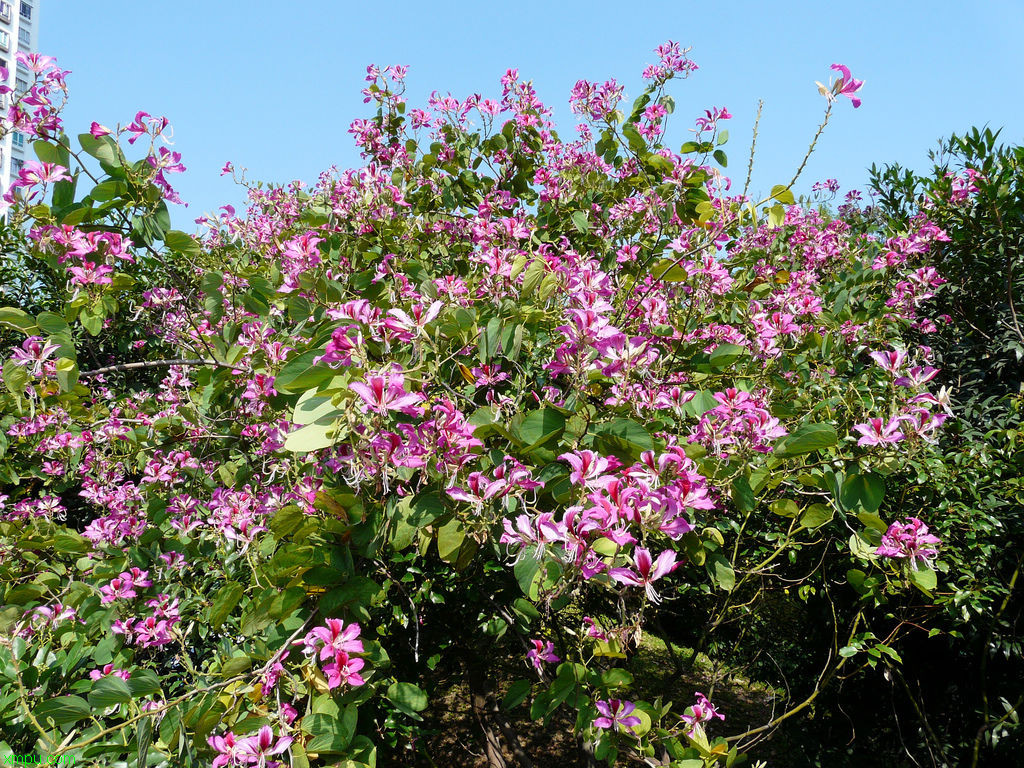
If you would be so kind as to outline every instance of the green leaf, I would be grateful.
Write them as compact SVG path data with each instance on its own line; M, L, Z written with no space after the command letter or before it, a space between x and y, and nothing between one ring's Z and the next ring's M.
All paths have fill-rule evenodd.
M714 150L713 156L717 163L723 167L727 167L727 156L725 152L720 149Z
M296 404L292 417L292 422L299 425L307 425L319 422L325 423L334 419L344 411L332 404L332 395L317 396L314 389L310 389L305 392Z
M138 722L136 733L137 747L137 768L144 768L147 764L147 757L153 734L153 719L150 717L146 717Z
M937 586L937 574L935 570L926 567L924 568L919 567L918 569L911 569L908 573L910 581L917 587L927 594Z
M653 437L638 423L628 418L618 418L611 421L595 425L591 428L591 432L596 438L595 444L602 453L615 455L619 458L625 458L631 461L636 459L645 451L654 450Z
M171 230L166 233L164 243L167 248L178 253L195 256L201 253L201 245L195 238L183 232L176 230Z
M792 191L784 185L776 185L772 187L771 193L771 197L782 204L787 204L791 205L795 203L795 197Z
M82 148L86 153L99 160L112 166L120 166L119 151L115 142L110 136L95 137L88 133L83 133L78 136L79 142Z
M558 436L565 430L566 418L563 414L553 408L543 408L538 410L530 411L525 417L519 427L518 434L521 441L527 446L527 451L541 446Z
M708 556L705 563L705 567L711 577L720 588L726 591L731 591L735 586L735 573L733 567L726 557L720 554L715 553Z
M782 227L785 222L785 210L782 205L776 204L769 209L768 214L768 226L773 228Z
M607 688L623 687L631 685L634 681L634 676L627 670L620 668L612 668L605 671L601 674L601 685Z
M454 518L438 530L437 539L438 554L444 562L453 563L458 559L458 554L466 537L466 529L460 520Z
M88 697L89 704L93 707L101 709L130 701L132 696L126 681L114 674L110 674L93 682Z
M64 725L75 722L90 716L92 709L87 701L78 696L71 695L56 698L45 701L34 708L33 714L36 718L44 723L48 720L57 725Z
M355 703L348 705L344 713L340 719L321 713L309 715L303 719L303 729L309 732L313 737L305 746L306 751L327 754L339 754L347 751L353 737L358 717Z
M323 355L323 350L310 350L291 359L282 369L275 379L274 386L279 393L286 394L300 392L318 385L331 378L335 375L335 371L325 365L318 365L314 363L314 359Z
M208 612L207 617L211 629L217 629L234 609L244 593L242 585L236 582L229 582L219 589L213 599L212 604Z
M26 368L20 365L13 359L9 359L3 362L2 373L4 383L10 392L20 398L24 394L29 381L29 374Z
M516 579L524 594L531 599L536 599L538 593L537 580L540 570L540 563L534 556L533 547L522 554L513 567L513 571Z
M513 709L521 704L528 697L532 690L532 683L528 680L517 680L511 684L508 691L502 700L501 705L502 709L509 710Z
M741 475L733 480L731 498L741 512L750 512L756 507L756 497L747 478Z
M523 280L520 292L521 299L527 299L533 292L541 282L546 272L546 262L542 259L538 259L533 260L523 275Z
M870 513L877 512L881 504L885 491L885 482L883 477L873 472L850 474L843 483L839 500L844 508L849 511L855 511L858 506Z
M734 363L741 357L749 354L748 350L735 344L727 343L717 346L711 353L709 359L710 364L715 368L719 370L725 369Z
M428 701L426 693L420 688L414 684L405 682L397 682L388 687L386 696L399 710L418 719L417 713L426 708Z
M62 358L56 361L56 375L61 392L70 392L77 383L79 376L79 371L77 363L73 360Z
M581 233L586 234L589 230L589 222L587 214L585 211L574 211L571 216L572 222L575 228Z
M824 423L815 423L802 426L794 432L782 438L775 443L774 450L774 455L784 459L820 450L837 444L838 436L835 428L832 424Z
M70 327L63 317L52 312L44 311L39 314L36 319L39 328L48 335L52 335L69 332Z
M45 163L55 163L66 167L66 160L63 155L57 147L49 142L40 140L33 143L32 147L39 160Z
M141 669L133 672L127 683L128 689L130 690L132 698L138 698L159 693L161 687L159 678L156 673L148 669Z
M691 278L686 269L680 265L673 259L665 259L660 261L651 268L651 275L656 279L666 282L686 282Z
M316 451L333 445L336 439L333 435L335 428L333 421L328 423L321 422L305 425L285 436L284 449L296 453L306 453Z
M93 336L97 336L103 328L104 318L101 314L94 314L83 310L79 317L82 326Z
M36 322L32 316L20 309L13 307L0 307L0 325L4 325L16 329L28 335L34 335L38 329L37 328Z
M89 193L89 197L98 202L106 202L125 195L128 191L128 187L126 183L118 180L109 180L96 185Z
M771 503L771 511L775 514L785 517L794 518L799 514L799 508L795 501L788 499L779 499Z
M833 509L829 506L824 504L816 503L807 507L800 519L800 525L805 528L812 529L820 527L833 519L834 515Z
M392 548L399 551L411 545L418 531L423 527L431 523L447 511L440 497L434 493L427 493L414 497L405 497L396 505L394 515L394 523L391 539Z

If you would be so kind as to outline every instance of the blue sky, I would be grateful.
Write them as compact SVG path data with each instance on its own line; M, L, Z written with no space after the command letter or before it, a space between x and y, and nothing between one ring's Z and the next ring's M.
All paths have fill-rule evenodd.
M687 139L686 127L709 106L726 106L731 113L728 171L741 187L757 101L765 100L752 188L756 192L790 180L824 109L813 81L828 81L832 62L845 63L864 84L860 110L843 98L797 189L805 192L815 180L834 176L845 189L864 187L870 163L896 162L923 170L937 139L978 124L1004 128L1004 141L1024 141L1024 108L1019 81L1024 68L1024 0L987 0L970 7L944 0L864 2L830 5L819 2L595 2L519 0L513 3L304 0L295 3L230 0L174 0L170 2L41 0L40 49L70 71L71 101L64 117L69 134L85 131L93 119L110 126L129 123L138 109L170 118L176 146L189 170L175 184L190 207L172 211L175 227L193 230L193 219L226 203L241 205L244 192L218 173L226 160L249 169L249 178L278 182L314 180L321 169L360 163L346 128L352 119L368 115L360 94L366 64L409 64L409 105L423 105L431 91L500 96L499 77L515 66L554 110L563 136L574 135L566 98L575 80L616 78L632 97L642 90L640 71L657 59L651 49L669 38L689 46L701 70L672 87L677 106L669 132L675 147Z

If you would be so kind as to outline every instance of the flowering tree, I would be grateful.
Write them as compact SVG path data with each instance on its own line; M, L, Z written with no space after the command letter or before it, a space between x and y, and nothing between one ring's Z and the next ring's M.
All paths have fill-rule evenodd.
M130 124L66 137L59 117L67 75L46 57L21 57L36 77L28 92L14 94L7 127L32 135L39 162L27 163L7 195L10 299L0 314L12 344L3 368L0 532L2 729L10 749L137 764L364 765L417 748L424 711L444 695L444 675L465 679L490 765L532 762L518 735L523 720L566 723L590 763L640 758L675 767L728 763L812 703L822 687L853 665L895 664L907 620L883 640L863 628L864 607L884 601L907 613L932 598L941 546L928 531L927 510L887 508L886 478L914 456L929 455L946 415L944 393L930 391L929 349L897 346L908 327L927 334L934 326L922 308L942 279L926 261L943 232L921 216L886 240L865 235L845 221L855 200L834 216L795 204L792 181L757 201L724 177L727 109L704 111L677 152L663 138L675 104L666 87L696 70L686 51L670 41L643 74L646 87L630 107L616 81L576 84L569 101L580 121L574 139L562 140L529 82L512 69L501 78L501 98L434 96L423 110L402 99L405 67L369 68L364 94L376 111L349 128L366 158L363 168L323 174L311 187L249 185L249 211L201 218L198 238L171 228L168 205L180 202L169 181L182 159L162 144L168 121L139 112ZM761 724L733 726L702 692L674 704L637 681L631 665L646 636L657 635L670 647L684 615L700 616L698 648L747 621L792 587L804 601L831 605L830 644L816 682ZM854 96L862 84L839 64L840 79L825 87L827 123L837 95Z

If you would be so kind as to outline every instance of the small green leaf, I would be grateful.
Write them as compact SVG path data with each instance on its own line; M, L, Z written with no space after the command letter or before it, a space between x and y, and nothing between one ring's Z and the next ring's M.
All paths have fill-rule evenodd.
M93 707L101 709L126 702L131 700L132 696L126 681L114 674L110 674L93 682L88 697L89 704Z
M502 709L509 710L513 709L521 704L529 695L532 689L532 683L528 680L517 680L511 684L508 691L502 700L501 705Z
M935 570L925 567L919 567L916 569L910 569L908 573L910 581L917 587L927 594L937 586L937 574Z
M802 426L794 432L778 440L774 447L774 455L784 459L820 450L837 444L838 436L834 426L827 423L815 423Z
M79 375L79 371L77 363L73 360L62 358L56 361L56 375L61 391L66 393L71 391L77 383Z
M776 204L769 209L768 214L768 226L774 228L782 227L785 222L785 210L782 205Z
M586 234L589 230L589 223L587 213L584 211L574 211L571 216L572 222L575 228L581 233Z
M820 527L833 519L834 512L831 507L824 504L817 503L807 507L800 519L800 525L805 528L812 529Z
M201 251L201 247L198 241L191 236L183 232L176 230L171 230L166 233L164 243L167 248L176 252L188 255L198 255Z
M230 582L222 587L215 595L207 616L210 627L217 630L238 603L244 593L242 585L236 582Z
M735 344L727 343L720 345L714 349L710 355L709 361L713 368L720 370L727 368L743 356L749 354L748 350Z
M0 307L0 325L4 325L20 331L28 335L32 335L36 333L37 329L36 321L29 314L18 308L12 307Z
M716 553L708 556L705 563L705 567L711 577L720 588L726 591L732 591L735 585L735 572L731 564L725 556Z
M47 700L35 707L32 713L36 718L44 723L48 720L58 725L64 725L75 722L90 716L92 709L87 701L78 696L69 695Z
M795 203L795 197L792 191L784 185L774 185L771 191L771 197L782 204L787 204L791 205Z
M883 477L873 472L857 473L849 475L843 483L840 495L840 502L847 511L855 511L859 506L871 514L878 511L885 493L885 481Z
M399 709L405 713L413 716L427 707L428 701L427 694L420 688L414 684L405 682L396 682L389 687L386 694L388 699Z

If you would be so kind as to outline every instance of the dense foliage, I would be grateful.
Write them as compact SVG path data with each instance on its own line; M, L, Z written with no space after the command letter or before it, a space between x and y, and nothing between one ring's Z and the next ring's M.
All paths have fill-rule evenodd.
M578 137L563 141L529 83L507 71L500 98L433 96L427 109L409 108L402 97L405 67L369 68L365 96L376 111L350 128L366 159L361 169L324 173L315 185L248 186L248 211L201 219L198 238L172 228L168 205L179 202L168 178L182 162L162 141L168 121L140 112L129 125L66 137L59 116L66 75L48 57L25 57L36 81L14 97L8 126L32 135L39 162L27 163L6 201L3 326L11 349L3 366L0 535L0 731L9 750L126 765L432 765L440 715L464 690L486 765L534 764L524 735L538 722L584 764L733 765L841 685L898 672L915 640L949 632L949 540L970 540L973 521L917 492L949 464L936 444L949 414L949 393L935 387L931 299L944 283L931 255L949 237L926 210L880 225L851 198L836 213L795 204L792 178L761 201L733 191L724 174L727 110L707 109L677 152L662 143L675 103L666 86L697 69L681 48L668 42L644 73L645 91L627 108L617 82L578 83L571 96ZM725 708L715 692L742 673L768 683L765 707L743 719ZM672 682L701 656L715 663L704 690L672 697ZM822 88L828 120L840 94L857 106L860 83L838 64L839 79ZM641 663L654 637L672 663L654 671Z

